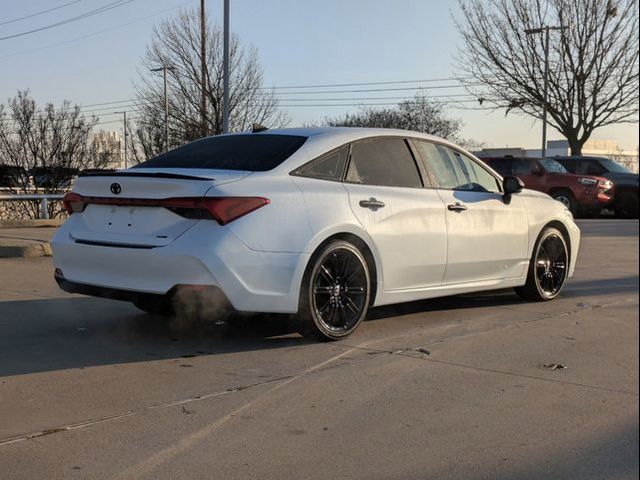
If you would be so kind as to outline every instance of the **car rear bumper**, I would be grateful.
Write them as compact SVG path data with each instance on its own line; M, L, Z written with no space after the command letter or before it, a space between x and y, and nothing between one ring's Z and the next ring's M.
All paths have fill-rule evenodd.
M139 295L165 296L179 285L213 286L220 289L235 309L241 311L293 313L297 311L299 289L308 254L281 252L264 252L252 250L227 229L211 221L200 221L168 245L154 248L137 248L79 243L71 237L73 216L57 233L52 242L54 266L62 272L58 281L62 289L85 294L132 301Z

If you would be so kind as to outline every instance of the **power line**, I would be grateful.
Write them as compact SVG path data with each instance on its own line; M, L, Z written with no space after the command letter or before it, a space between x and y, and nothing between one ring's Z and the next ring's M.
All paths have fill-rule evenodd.
M186 5L192 3L192 0L162 10L150 15L112 27L97 31L87 35L70 39L65 41L27 50L20 51L0 56L0 59L26 54L48 49L86 39L128 26L148 19L175 9Z
M422 83L433 83L447 81L458 81L462 79L467 79L472 77L449 77L445 78L435 78L431 79L409 80L391 81L373 82L351 83L333 84L302 85L300 85L269 87L261 87L261 89L270 90L271 88L278 89L294 89L317 88L345 87L356 86L388 85L399 84Z
M0 22L0 26L9 24L17 22L47 13L58 10L73 4L78 3L83 0L75 0L70 2L54 7L21 17L6 21Z
M104 5L98 8L73 17L50 24L45 26L11 35L0 37L0 41L19 37L46 30L81 20L125 5L136 0L117 0L117 1Z
M346 93L384 92L397 91L412 91L426 89L424 90L441 89L445 89L462 88L470 86L479 86L484 84L476 83L477 84L459 85L438 85L425 87L421 86L415 87L406 87L386 88L364 89L330 90L332 91L307 91L303 92L299 91L289 92L281 92L281 94L296 95L323 94Z

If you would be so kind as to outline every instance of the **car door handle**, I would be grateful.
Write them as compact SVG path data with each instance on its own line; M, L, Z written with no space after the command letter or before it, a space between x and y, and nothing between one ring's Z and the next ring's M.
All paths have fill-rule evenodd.
M467 208L466 206L459 203L455 203L457 204L451 204L447 207L449 211L462 212L467 210Z
M361 200L359 203L360 206L364 208L368 208L374 211L378 209L385 207L385 203L376 199L372 197L367 200Z

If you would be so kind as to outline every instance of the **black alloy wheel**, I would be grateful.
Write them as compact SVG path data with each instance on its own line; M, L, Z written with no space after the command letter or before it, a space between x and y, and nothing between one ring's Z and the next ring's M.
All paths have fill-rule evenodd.
M561 292L567 280L569 268L569 253L566 239L560 231L554 228L546 228L540 236L536 244L530 264L526 284L515 289L520 296L528 300L537 301L547 301L555 299Z
M302 334L307 336L329 340L333 340L345 337L353 332L366 316L370 299L370 277L366 260L357 247L345 241L338 240L330 243L312 260L312 266L305 276L301 298Z

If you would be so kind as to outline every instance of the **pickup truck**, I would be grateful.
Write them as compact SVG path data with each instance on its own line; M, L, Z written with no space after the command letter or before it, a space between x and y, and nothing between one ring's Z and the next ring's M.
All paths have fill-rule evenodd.
M610 204L614 198L613 183L606 178L600 176L571 174L557 161L549 158L541 159L506 156L498 157L480 158L503 176L510 175L519 177L524 183L526 188L543 192L564 204L571 211L574 216L583 215L589 216L599 215L604 207Z
M633 173L623 166L614 161L605 157L573 156L571 157L555 157L555 159L565 167L571 173L582 175L595 175L606 178L613 182L615 190L615 197L610 204L606 206L609 209L613 210L618 218L638 218L639 208L639 175Z

